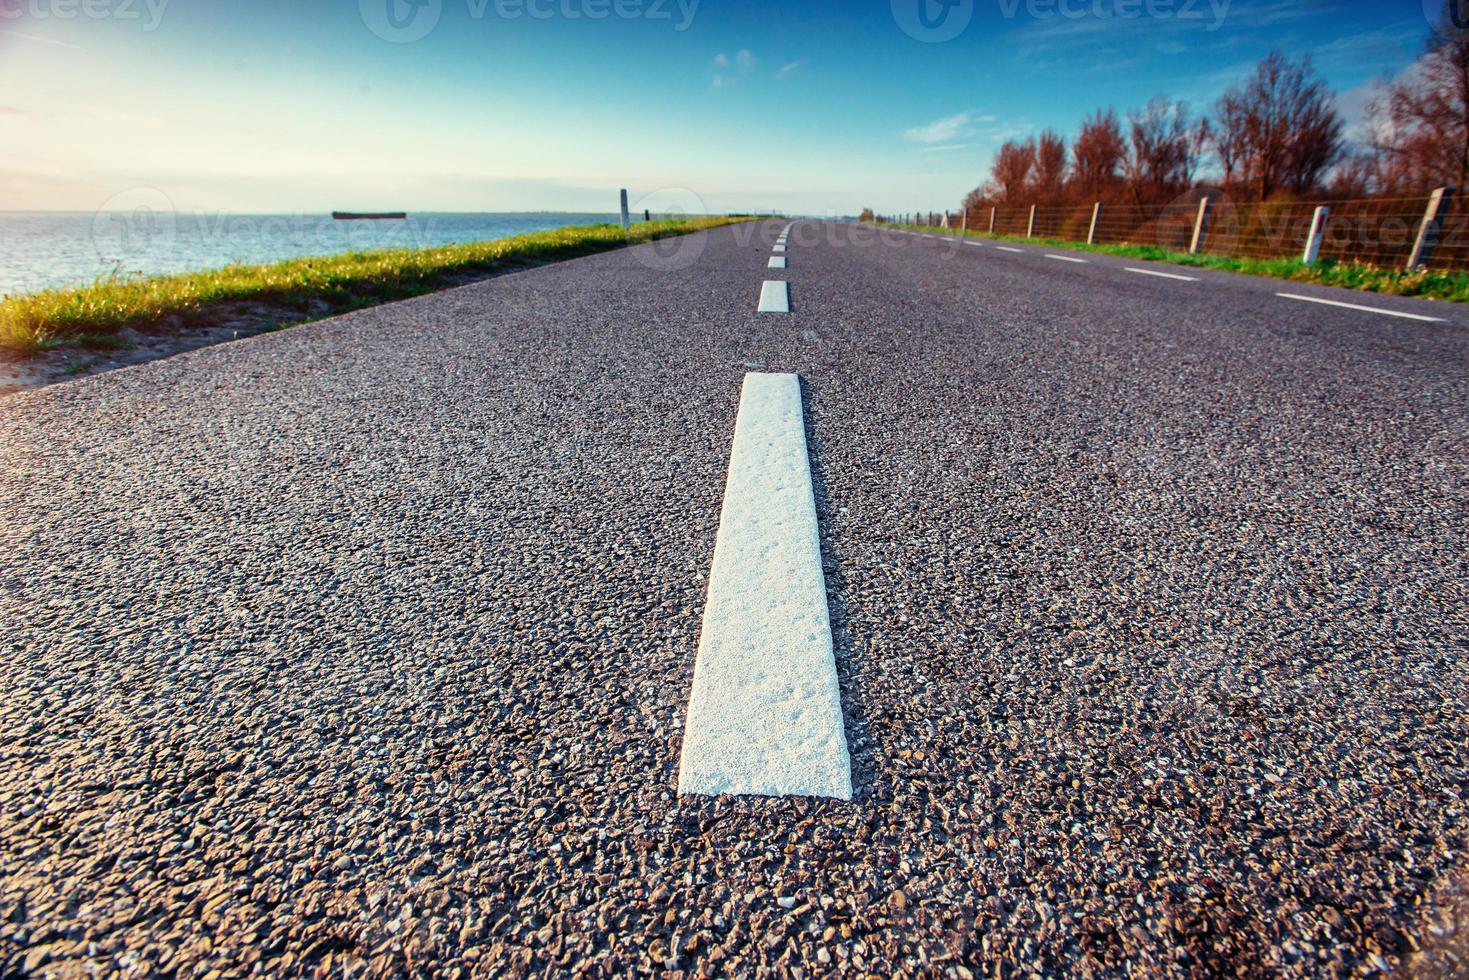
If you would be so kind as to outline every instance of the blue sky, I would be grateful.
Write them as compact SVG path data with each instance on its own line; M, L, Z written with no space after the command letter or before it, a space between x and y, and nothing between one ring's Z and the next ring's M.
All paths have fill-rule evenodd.
M812 214L952 207L984 177L999 142L1049 126L1068 132L1095 107L1133 108L1160 92L1204 107L1273 47L1313 57L1351 119L1358 117L1372 85L1399 72L1423 49L1429 26L1418 0L900 0L788 3L711 0L0 0L0 209L96 210L152 194L183 210L317 212L334 208L434 210L612 210L621 185L642 203L723 210L760 208Z

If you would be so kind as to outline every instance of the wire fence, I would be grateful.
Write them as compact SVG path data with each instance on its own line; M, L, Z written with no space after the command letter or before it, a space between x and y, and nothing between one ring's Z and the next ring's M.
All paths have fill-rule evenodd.
M1092 204L1057 206L1000 206L949 214L936 213L878 217L879 222L920 224L1008 236L1093 244L1156 246L1172 251L1265 260L1290 259L1368 264L1383 268L1425 268L1441 271L1469 271L1469 200L1446 190L1423 196L1310 202L1236 203L1227 195L1200 190L1161 205ZM1315 232L1320 236L1319 251L1307 251Z

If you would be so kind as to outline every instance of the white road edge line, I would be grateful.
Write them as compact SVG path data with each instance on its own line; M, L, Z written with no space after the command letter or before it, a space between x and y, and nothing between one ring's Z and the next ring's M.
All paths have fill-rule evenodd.
M787 258L780 256L774 256L769 259L768 268L775 269L783 269L787 268Z
M767 281L763 282L759 301L758 312L790 313L788 284L783 281Z
M1441 323L1446 321L1439 318L1360 305L1295 294L1277 293L1277 297L1324 305L1425 322Z
M1125 267L1124 271L1131 273L1168 279L1173 280L1189 282L1199 282L1198 278L1189 276L1133 267Z
M846 742L804 427L799 378L794 374L749 374L745 376L688 707L679 768L679 794L829 797L849 801L852 796L850 758Z
M996 246L997 249L1002 251L1014 253L1023 253L1023 249L1004 246Z
M1089 260L1055 254L1046 253L1045 257L1052 260L1080 264L1089 264Z

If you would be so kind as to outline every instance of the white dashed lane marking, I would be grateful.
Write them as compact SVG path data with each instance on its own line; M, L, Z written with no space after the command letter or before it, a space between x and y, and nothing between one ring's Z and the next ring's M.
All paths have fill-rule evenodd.
M1024 250L1005 246L996 246L998 250L1013 253L1023 253Z
M780 256L774 256L769 259L768 268L775 269L783 269L787 268L787 258Z
M1445 321L1440 318L1385 309L1295 294L1277 293L1278 297L1294 300L1377 314L1387 316L1426 322L1441 323Z
M1195 282L1200 281L1195 277L1170 273L1147 269L1140 268L1126 267L1124 271L1131 273L1173 280L1189 282Z
M1064 262L1080 264L1089 264L1088 260L1060 255L1048 253L1044 256L1048 259Z
M678 791L682 794L834 797L851 800L851 772L835 666L817 520L805 439L799 378L793 374L747 374L744 381L681 750Z
M783 281L767 281L763 283L757 312L789 313L790 309L788 284Z

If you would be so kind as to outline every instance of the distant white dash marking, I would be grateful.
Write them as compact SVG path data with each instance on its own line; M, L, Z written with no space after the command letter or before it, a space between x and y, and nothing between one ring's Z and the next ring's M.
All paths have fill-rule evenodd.
M774 256L769 259L768 268L775 269L783 269L787 268L787 259L782 256Z
M1004 246L996 246L998 250L1014 253L1023 253L1022 249Z
M777 243L772 250L775 252L782 252L786 251L787 246L783 243Z
M968 244L977 247L983 247L982 242L972 241L968 241L964 244Z
M767 281L763 282L758 308L758 312L790 313L788 284L783 281Z
M1089 264L1089 260L1054 254L1047 253L1045 257L1052 260L1080 264Z
M1184 275L1169 273L1148 269L1127 267L1123 270L1130 273L1145 275L1173 280L1189 282L1197 282L1199 278Z
M691 691L679 767L679 794L707 795L808 796L851 800L851 777L833 649L798 378L795 374L747 374L744 382Z
M1372 307L1302 295L1282 293L1276 293L1278 297L1330 306L1425 322L1433 322L1437 323L1446 322L1439 318Z

